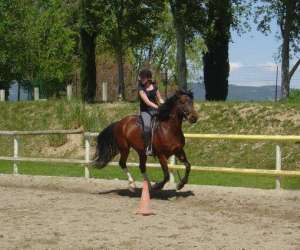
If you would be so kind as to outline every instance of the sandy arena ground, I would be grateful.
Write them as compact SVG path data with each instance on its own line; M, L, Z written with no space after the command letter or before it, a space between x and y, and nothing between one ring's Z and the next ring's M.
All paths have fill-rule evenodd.
M246 249L279 249L300 249L300 191L276 191L240 188L234 188L199 186L187 185L182 191L177 192L169 186L167 190L152 194L151 206L156 215L147 217L143 217L135 214L139 203L140 189L134 195L127 191L127 182L77 178L43 177L0 175L0 249L176 249Z

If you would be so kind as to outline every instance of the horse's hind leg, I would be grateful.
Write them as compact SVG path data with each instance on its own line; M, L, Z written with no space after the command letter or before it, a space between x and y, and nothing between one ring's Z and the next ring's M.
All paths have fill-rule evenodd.
M135 182L132 176L128 170L126 163L127 159L128 159L129 149L125 149L127 150L120 150L121 158L120 156L119 164L122 169L126 175L128 179L128 185L129 189L131 192L135 192L135 188L136 188Z
M159 190L163 188L165 184L169 181L170 177L169 171L168 168L168 163L167 158L163 155L159 155L158 158L159 156L159 161L161 165L163 171L164 177L163 181L159 182L153 185L155 186L151 187L156 190Z

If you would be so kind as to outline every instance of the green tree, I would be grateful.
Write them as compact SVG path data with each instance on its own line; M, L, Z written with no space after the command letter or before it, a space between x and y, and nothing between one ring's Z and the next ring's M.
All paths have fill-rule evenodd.
M258 1L256 0L256 22L258 25L258 30L262 31L263 33L268 34L271 30L270 24L272 20L276 20L280 28L280 30L277 36L282 41L280 49L281 67L281 86L282 98L288 98L290 91L290 82L292 77L300 64L300 59L296 60L296 63L290 68L290 60L293 54L295 57L300 50L299 41L300 43L300 2L296 0L264 0Z
M26 53L25 48L29 46L26 31L27 29L25 21L26 20L26 16L29 11L28 5L29 1L26 0L22 1L13 0L11 1L0 0L0 67L0 80L8 82L15 79L16 80L22 79L25 73L26 59Z
M204 20L203 1L201 0L169 0L171 11L172 12L174 28L176 36L176 79L180 88L187 89L187 69L186 46L192 42L194 38L196 33L198 33L199 27Z
M70 75L74 67L74 48L75 44L74 39L75 34L71 28L67 25L69 20L68 3L62 0L41 0L37 1L27 0L20 0L4 1L0 0L1 15L0 34L0 56L1 78L8 81L15 80L21 81L28 80L50 90L57 89L62 86L65 81Z
M158 72L164 71L168 71L175 72L175 50L176 44L175 33L173 28L172 17L167 5L162 14L162 19L163 21L159 23L157 27L154 31L152 39L148 39L143 43L130 48L133 55L133 60L130 61L134 66L135 73L138 73L141 68L146 65L149 65L153 68Z
M194 0L194 13L199 13L198 16L202 16L201 20L196 14L190 16L191 19L200 20L196 22L191 22L197 32L203 39L205 47L203 51L204 82L206 93L206 100L226 100L228 93L229 60L228 51L232 28L237 30L239 35L249 29L249 25L248 21L250 13L250 4L243 0L228 0L220 1L206 0L198 1Z
M106 14L110 21L106 27L103 38L107 44L112 50L115 56L118 67L118 93L121 98L125 99L124 65L124 59L126 52L131 47L135 47L145 45L149 40L153 38L155 29L160 21L164 6L164 1L158 0L115 0L108 3L109 8Z
M185 24L186 19L186 15L188 12L187 1L177 0L170 0L170 4L173 16L174 27L176 35L176 75L177 81L180 87L184 89L187 89L187 73L186 52L185 48L186 44L186 36L187 28Z
M99 33L103 31L105 25L105 21L108 20L106 12L108 8L108 1L102 0L93 1L85 0L80 0L80 16L79 20L80 44L80 56L81 72L80 76L81 84L81 94L83 100L89 102L93 102L95 97L96 89L96 48L96 39Z
M229 60L228 56L228 52L230 37L230 29L233 18L231 0L217 1L209 0L206 6L207 10L206 28L204 34L204 39L207 49L203 54L204 74L204 81L206 92L206 100L226 100L228 93Z
M74 70L76 59L74 56L75 52L75 33L70 26L67 25L70 16L68 3L62 0L50 0L46 1L34 1L34 7L28 21L28 30L32 27L34 27L28 38L32 40L32 48L29 57L31 69L31 77L29 79L43 84L46 89L55 91L55 89L61 89L64 83L70 76Z

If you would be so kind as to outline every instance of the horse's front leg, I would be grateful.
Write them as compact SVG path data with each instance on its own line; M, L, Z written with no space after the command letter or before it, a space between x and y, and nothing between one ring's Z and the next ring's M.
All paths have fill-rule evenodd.
M139 167L144 179L145 180L146 180L148 184L149 189L150 191L151 187L150 181L146 172L146 165L147 157L144 151L140 151L142 152L139 152Z
M165 155L160 155L158 156L159 160L159 161L163 171L164 177L163 181L156 183L152 188L156 190L159 190L163 188L165 184L169 181L170 177L168 167L168 163L167 159Z
M190 171L191 167L191 165L188 161L186 157L186 155L183 149L182 149L175 154L178 159L184 164L186 169L185 170L185 174L184 176L177 185L177 190L179 190L183 188L184 186L188 181Z

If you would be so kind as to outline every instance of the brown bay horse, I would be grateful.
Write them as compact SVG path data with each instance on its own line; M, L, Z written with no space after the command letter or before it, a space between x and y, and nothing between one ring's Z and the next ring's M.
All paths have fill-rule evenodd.
M163 104L159 108L157 118L158 123L153 132L152 145L154 153L158 158L163 171L164 177L162 181L155 184L151 189L162 189L165 183L169 181L168 158L174 154L186 167L184 176L176 186L179 191L188 181L190 169L190 164L183 148L185 144L185 140L182 129L182 123L185 118L191 123L195 123L198 117L193 105L193 97L192 93L179 90ZM120 153L119 165L128 176L130 190L135 189L135 183L127 168L126 163L131 146L139 154L139 168L145 179L149 182L146 172L146 165L147 157L145 153L145 149L143 137L143 129L140 123L139 116L133 115L124 118L108 126L98 135L97 140L96 152L94 162L95 167L101 168L107 165L113 157Z

